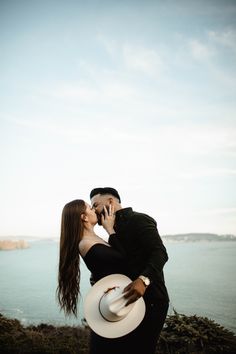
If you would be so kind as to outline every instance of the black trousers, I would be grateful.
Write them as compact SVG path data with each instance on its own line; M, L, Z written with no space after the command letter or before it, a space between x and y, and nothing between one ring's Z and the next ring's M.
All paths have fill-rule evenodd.
M146 308L145 316L142 322L135 330L128 334L122 337L118 338L110 339L102 337L91 331L90 344L90 354L155 354L156 348L160 333L162 329L167 315L169 304L168 302L162 302L158 301L152 302L145 300Z

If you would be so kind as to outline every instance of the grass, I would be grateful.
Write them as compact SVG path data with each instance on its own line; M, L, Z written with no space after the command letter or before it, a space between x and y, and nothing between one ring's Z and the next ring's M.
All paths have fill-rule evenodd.
M41 354L88 354L89 329L86 325L82 326L60 326L58 327L47 324L41 324L37 326L29 326L25 327L16 319L9 319L0 314L0 354L26 354L30 353ZM225 354L236 354L236 338L234 334L218 324L206 318L194 316L186 316L175 312L175 314L167 317L166 322L161 334L156 353L161 354L216 354L220 353Z

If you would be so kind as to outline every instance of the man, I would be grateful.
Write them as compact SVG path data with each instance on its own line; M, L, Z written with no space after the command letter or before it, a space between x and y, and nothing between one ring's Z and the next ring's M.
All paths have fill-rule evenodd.
M98 223L101 225L104 220L103 216L105 206L109 210L114 210L115 216L115 223L114 228L108 229L109 237L108 243L115 248L123 248L127 255L127 270L126 275L130 277L132 281L125 289L125 296L128 300L127 304L134 302L140 297L143 296L146 306L146 313L143 321L137 328L127 336L127 346L130 338L132 343L136 342L135 347L131 349L133 353L154 354L156 349L156 345L167 314L169 303L168 293L165 284L163 272L163 268L168 259L167 253L158 232L156 222L153 218L145 214L133 211L132 208L122 208L119 194L116 189L108 187L93 189L90 194L91 203L97 214L98 218Z

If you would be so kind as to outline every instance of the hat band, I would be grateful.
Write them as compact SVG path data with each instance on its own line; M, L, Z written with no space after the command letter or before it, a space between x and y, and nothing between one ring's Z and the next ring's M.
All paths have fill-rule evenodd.
M127 300L124 298L124 294L119 286L113 286L115 287L108 288L104 293L100 299L98 304L99 312L103 319L104 319L109 322L117 322L121 320L125 317L127 316L134 304L130 304L130 305L126 307Z
M103 319L107 321L108 322L117 322L121 319L111 320L105 317L101 311L101 303L103 296L99 301L99 312ZM105 295L104 293L103 297Z

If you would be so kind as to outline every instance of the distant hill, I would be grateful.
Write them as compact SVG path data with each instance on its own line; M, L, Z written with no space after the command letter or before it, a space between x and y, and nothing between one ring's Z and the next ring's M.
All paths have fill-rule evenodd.
M227 234L225 235L221 235L210 233L188 233L184 234L180 234L166 235L162 236L163 241L170 242L199 242L206 241L210 242L215 241L219 242L226 241L236 241L236 236Z

